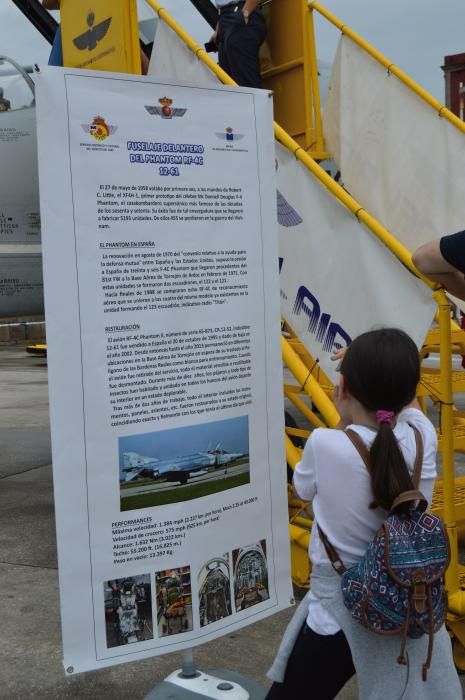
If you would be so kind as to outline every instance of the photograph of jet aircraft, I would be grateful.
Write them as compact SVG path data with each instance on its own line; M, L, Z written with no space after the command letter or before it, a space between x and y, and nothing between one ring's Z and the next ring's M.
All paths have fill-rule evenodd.
M163 479L185 485L190 477L199 476L208 473L207 467L226 465L245 456L243 453L229 452L221 448L221 443L218 443L212 450L211 443L205 451L160 460L155 458L146 457L135 452L128 452L123 454L125 478L126 482L146 476L150 477L155 480Z
M162 431L122 437L118 440L119 456L120 503L122 511L194 499L250 483L249 446L249 428L247 415L235 418Z

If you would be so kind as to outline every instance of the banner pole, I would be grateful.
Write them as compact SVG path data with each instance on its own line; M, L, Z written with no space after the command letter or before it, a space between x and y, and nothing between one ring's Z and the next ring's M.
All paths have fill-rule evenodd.
M192 678L197 677L198 673L193 655L193 648L189 648L184 651L182 667L182 678Z

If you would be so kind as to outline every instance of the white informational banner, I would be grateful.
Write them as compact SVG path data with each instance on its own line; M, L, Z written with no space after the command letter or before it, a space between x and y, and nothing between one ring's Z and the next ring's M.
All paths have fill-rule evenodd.
M347 37L343 36L340 40L332 75L324 116L325 136L328 148L339 167L344 185L369 213L375 217L412 251L425 242L465 229L465 198L463 194L463 174L465 166L465 134L446 119L441 119L435 110Z
M39 167L43 237L52 438L65 670L74 673L195 646L250 624L289 605L291 597L283 425L272 102L265 91L172 84L121 74L45 69L37 79Z
M299 161L285 148L276 143L278 170L278 219L280 227L281 306L283 316L329 376L336 381L335 363L329 358L336 349L344 346L361 333L382 325L403 328L421 347L437 308L429 288L407 270L381 242L325 189Z

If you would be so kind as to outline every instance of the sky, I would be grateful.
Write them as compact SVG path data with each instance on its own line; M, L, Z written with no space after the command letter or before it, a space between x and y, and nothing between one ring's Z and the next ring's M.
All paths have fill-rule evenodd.
M360 34L437 98L444 102L444 82L441 68L445 55L465 52L465 0L449 0L442 2L435 0L392 0L388 3L370 0L324 0L320 2L355 31ZM10 55L23 64L46 63L49 51L47 44L21 14L11 0L0 0L0 54ZM189 0L163 0L162 5L202 44L210 37L210 28L196 12ZM331 62L340 33L325 20L316 22L317 49L320 60ZM151 16L152 12L142 0L138 0L140 20ZM277 3L286 0L272 0Z

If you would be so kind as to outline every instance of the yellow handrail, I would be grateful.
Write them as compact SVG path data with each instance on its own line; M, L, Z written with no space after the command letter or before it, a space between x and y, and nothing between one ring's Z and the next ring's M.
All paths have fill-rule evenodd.
M308 6L310 11L315 10L341 31L341 33L347 36L363 50L366 52L387 69L389 73L394 75L423 100L433 108L440 116L445 118L461 131L465 133L465 123L460 119L443 104L429 93L386 57L378 51L370 44L358 34L351 29L327 9L317 2L309 2Z

